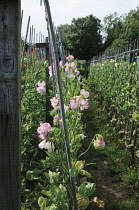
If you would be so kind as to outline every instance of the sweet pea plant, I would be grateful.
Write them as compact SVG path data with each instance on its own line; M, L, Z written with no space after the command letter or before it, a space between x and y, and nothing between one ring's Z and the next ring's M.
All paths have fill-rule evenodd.
M29 120L29 126L23 123L23 131L24 139L22 149L24 165L22 170L24 178L22 182L23 194L23 209L39 209L43 210L48 209L72 209L72 191L69 182L70 176L74 177L77 192L76 197L79 209L84 209L88 207L89 203L94 202L90 198L93 194L95 190L95 183L87 182L87 181L79 184L79 177L84 177L91 178L91 174L84 169L86 165L84 160L81 159L91 146L97 149L102 148L106 145L102 136L97 133L88 146L88 149L81 154L80 149L85 142L87 137L84 133L84 128L81 120L83 111L89 107L88 99L89 95L89 92L81 87L82 85L80 73L77 69L76 64L72 55L67 56L67 63L63 65L61 61L59 64L60 66L60 70L65 113L68 133L68 138L72 162L72 168L68 172L65 146L62 128L62 119L60 111L60 100L58 91L55 85L54 89L56 92L54 95L52 90L49 90L50 95L51 109L50 114L53 120L53 123L47 122L44 115L46 84L43 78L44 74L38 73L44 71L44 64L42 65L41 70L39 68L35 80L35 82L31 77L31 87L30 98L32 94L33 99L31 103L36 105L37 111L36 108L32 114L31 109L31 105L28 111L27 119ZM55 71L53 64L48 68L49 72L50 82L56 80L55 75ZM26 97L23 93L23 110L27 108L25 105ZM32 134L27 135L31 130ZM28 163L30 168L27 170ZM23 117L24 122L26 117ZM32 154L33 158L30 158Z
M107 126L107 130L111 129L111 134L107 131L107 135L110 139L109 141L109 145L113 145L113 148L110 148L111 152L113 149L113 157L119 154L115 160L114 160L113 164L120 164L126 172L129 176L129 182L133 184L134 183L138 183L138 172L139 174L138 161L139 156L138 153L139 149L138 138L139 114L139 75L137 63L133 63L129 64L123 61L110 60L106 60L106 61L91 65L90 69L89 78L88 78L90 89L93 94L94 99L97 101L97 104L101 111L106 115L108 119ZM124 174L124 182L127 178ZM115 149L114 148L116 144Z

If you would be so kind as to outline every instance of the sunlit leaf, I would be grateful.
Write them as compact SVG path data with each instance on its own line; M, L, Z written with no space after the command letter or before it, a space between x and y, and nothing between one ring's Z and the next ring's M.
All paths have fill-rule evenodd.
M83 196L86 197L88 197L93 194L96 188L96 184L94 183L89 183L87 184L83 183L79 186L78 191L78 193Z

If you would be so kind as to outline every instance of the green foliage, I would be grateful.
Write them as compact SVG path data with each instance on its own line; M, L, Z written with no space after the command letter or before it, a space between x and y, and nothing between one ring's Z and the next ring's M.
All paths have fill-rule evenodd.
M106 16L103 20L104 21L103 26L103 31L105 35L104 49L105 49L112 45L113 41L118 38L119 38L119 33L120 35L123 31L121 30L123 30L122 25L123 20L123 16L121 16L119 17L118 13L115 12L114 14L110 14Z
M67 210L71 209L72 191L70 185L70 175L74 177L77 190L79 185L77 181L79 176L91 178L91 174L84 170L85 161L79 160L78 159L80 152L79 150L81 147L85 138L81 118L82 113L79 107L75 110L72 110L69 106L65 113L68 127L68 135L73 166L71 169L69 174L63 134L63 129L61 123L61 115L59 105L57 110L51 110L50 112L51 118L58 114L60 119L58 122L53 120L52 131L47 134L47 139L53 143L55 147L54 151L50 151L46 149L40 149L38 146L40 140L38 136L37 129L40 123L46 122L46 118L45 114L46 110L46 94L39 94L36 90L38 81L45 81L46 63L38 63L33 60L31 64L22 71L22 84L24 87L22 90L22 148L22 156L22 210L33 209L39 209L44 210L48 209ZM68 106L72 98L76 96L79 99L84 97L80 93L81 83L78 79L78 74L76 73L70 77L64 70L65 66L60 68L61 74L62 86L64 98L64 105ZM27 58L24 58L23 62L27 67L28 62ZM49 90L50 97L53 97L53 91ZM69 62L69 68L71 68L71 62ZM51 83L52 78L48 81ZM57 95L59 91L56 89Z
M105 198L104 200L105 194L103 197L105 204L105 209L138 209L138 204L136 194L138 194L139 178L138 176L139 172L137 152L139 147L138 140L138 130L139 122L138 117L139 103L139 96L138 89L139 91L138 79L139 77L136 64L134 63L130 65L122 61L106 60L105 62L96 64L91 66L89 77L88 79L89 83L90 93L92 93L92 100L96 101L91 103L90 105L95 112L95 116L91 116L95 119L97 125L100 133L103 135L106 142L106 146L103 152L106 156L105 156L107 163L104 167L104 176L109 176L115 182L120 183L119 188L129 193L127 198L124 199L127 201L119 202L115 202L111 199ZM93 156L100 158L100 152L95 151ZM96 105L92 105L95 103Z
M102 42L102 38L100 34L101 30L100 20L92 15L90 15L83 18L76 18L78 19L73 18L71 25L65 24L67 25L60 25L57 30L62 32L63 39L63 43L68 50L77 58L80 59L84 59L88 60L92 58L92 56L98 54L99 51L100 53Z
M139 11L138 9L136 10L132 10L127 14L123 15L119 15L119 14L115 12L115 13L107 15L104 19L103 27L103 31L105 35L103 48L106 49L108 50L106 51L113 50L117 50L122 47L124 47L128 44L130 43L131 45L131 40L133 41L138 38L139 30L139 23L138 25L139 17Z
M83 183L79 186L78 191L78 193L83 196L85 197L89 197L90 196L94 193L96 186L96 184L94 183L89 183L87 184Z

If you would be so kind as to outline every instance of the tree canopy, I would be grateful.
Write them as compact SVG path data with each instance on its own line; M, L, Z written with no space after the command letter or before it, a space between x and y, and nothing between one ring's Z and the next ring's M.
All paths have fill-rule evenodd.
M117 49L121 47L123 47L130 42L133 41L139 37L139 11L137 7L137 10L132 10L126 15L122 15L120 17L117 13L111 14L107 16L104 18L103 31L104 32L106 36L105 37L104 46L103 44L104 49Z
M66 25L61 25L58 27L58 31L61 31L63 39L63 44L65 45L66 49L70 51L76 58L80 59L84 59L88 60L92 58L94 54L95 55L98 54L101 50L102 42L101 29L100 20L92 15L90 15L83 18L76 18L78 19L73 18L71 25L65 24Z
M100 20L91 14L91 15L81 18L73 19L70 26L69 24L61 25L58 27L58 31L60 31L62 35L63 40L63 44L67 50L69 50L71 54L72 54L76 57L74 58L90 60L94 55L96 55L105 50L116 50L122 47L123 47L129 43L133 40L133 41L139 37L139 11L138 6L136 10L131 10L128 14L120 15L116 12L112 14L107 15L103 20L103 25ZM103 33L103 38L102 36Z

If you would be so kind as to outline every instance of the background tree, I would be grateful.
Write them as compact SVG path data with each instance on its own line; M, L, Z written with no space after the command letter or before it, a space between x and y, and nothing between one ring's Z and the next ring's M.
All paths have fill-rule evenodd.
M129 39L133 40L138 38L139 36L139 9L137 6L137 10L131 10L125 18L123 24L123 35L126 40L131 40Z
M139 11L137 7L137 10L132 10L127 14L119 16L117 13L111 14L105 17L104 20L103 28L103 32L105 36L103 48L103 50L107 49L108 50L112 50L112 49L116 50L122 47L124 47L129 43L133 41L139 37Z
M103 25L102 30L104 34L104 42L103 49L105 49L111 46L114 40L118 38L119 38L120 34L123 33L123 18L124 18L123 16L119 16L119 14L115 12L114 14L110 14L105 17L104 16L103 23L104 21Z
M62 31L63 43L64 44L66 49L70 51L70 53L74 55L76 57L75 58L88 60L92 58L93 56L97 54L101 51L102 43L101 28L100 20L92 15L90 15L83 18L76 18L78 19L73 18L71 25L65 24L67 25L62 25L58 27L58 31Z

